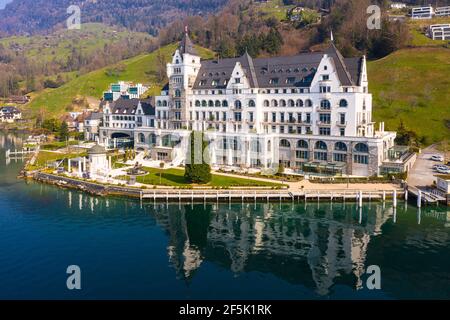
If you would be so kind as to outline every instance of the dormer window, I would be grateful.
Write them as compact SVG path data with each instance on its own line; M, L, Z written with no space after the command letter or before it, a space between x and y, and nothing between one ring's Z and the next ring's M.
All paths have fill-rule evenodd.
M278 84L279 82L279 78L271 78L269 82L269 84Z
M207 82L205 81L207 80L201 80L199 84L201 86L205 86Z
M323 75L322 78L323 81L328 81L329 79L329 75Z
M179 64L179 59L176 59L175 63L178 64Z
M328 70L328 66L324 66L324 70Z
M241 79L239 78L235 78L235 82L236 84L240 84L241 83ZM237 74L238 74L238 73L237 72Z

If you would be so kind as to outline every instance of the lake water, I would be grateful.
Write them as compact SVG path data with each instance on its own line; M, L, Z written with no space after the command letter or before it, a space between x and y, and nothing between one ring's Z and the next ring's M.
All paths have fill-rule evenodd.
M105 199L32 182L27 183L16 178L22 162L6 164L4 150L22 142L17 137L0 135L0 298L5 299L120 299L371 299L450 298L450 214L446 208L431 207L419 209L401 202L395 212L390 203L368 202L361 211L353 204L316 202L289 204L272 203L226 204L141 204L137 200ZM82 290L69 291L66 286L66 270L69 265L78 265L81 269ZM381 274L381 290L369 290L367 268L372 265L379 266Z

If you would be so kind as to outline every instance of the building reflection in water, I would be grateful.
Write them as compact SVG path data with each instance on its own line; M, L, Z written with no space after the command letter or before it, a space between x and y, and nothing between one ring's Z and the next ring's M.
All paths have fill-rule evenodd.
M393 214L392 209L385 209L379 204L365 208L360 219L360 212L354 205L336 204L331 207L325 204L317 205L298 206L274 204L242 205L216 205L189 205L167 209L166 205L158 205L152 210L159 224L168 232L169 238L168 253L170 261L176 271L179 278L189 281L205 260L210 261L229 269L236 274L252 271L257 271L271 273L293 283L299 283L315 289L318 295L326 295L330 293L330 288L342 278L345 283L352 282L357 289L362 287L362 277L365 272L365 262L369 243L372 237L381 233L381 227Z

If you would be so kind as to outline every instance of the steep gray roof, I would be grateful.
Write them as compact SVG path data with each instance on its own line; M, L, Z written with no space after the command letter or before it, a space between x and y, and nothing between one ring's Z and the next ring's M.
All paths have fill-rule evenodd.
M323 55L315 53L311 54L302 54L293 56L253 59L246 53L238 58L234 58L219 60L214 60L202 61L202 65L194 85L194 89L204 89L225 88L231 77L231 74L237 62L240 62L249 81L251 87L278 87L295 86L305 87L309 86L319 65Z
M120 98L114 102L110 103L111 112L112 114L129 115L136 115L136 110L140 101L145 115L155 115L155 110L153 98L143 99L128 99Z
M179 50L181 54L185 54L185 53L193 55L198 55L197 51L194 46L187 32L186 31L182 39L179 46Z
M242 57L216 60L212 60L202 61L202 65L194 85L194 89L224 89L230 80L232 72L237 62L240 62L249 81L251 87L273 88L282 87L309 87L316 73L324 54L328 54L334 61L339 79L344 86L358 85L361 71L361 58L352 58L344 59L333 43L331 47L324 52L308 53L291 56L253 59L246 52Z
M86 118L86 120L101 120L103 117L103 113L99 112L91 112Z
M355 58L347 59L344 58L335 46L334 43L331 43L330 47L324 52L329 55L333 60L335 64L338 77L339 77L340 81L343 86L352 86L357 84L359 76L358 74L351 75L350 68L353 72L358 71L360 65L354 66L359 63ZM356 59L361 60L360 57ZM352 65L347 65L347 63Z

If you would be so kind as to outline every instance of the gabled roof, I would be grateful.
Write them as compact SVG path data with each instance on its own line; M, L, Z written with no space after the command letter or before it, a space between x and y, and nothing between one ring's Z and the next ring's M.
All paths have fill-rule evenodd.
M138 106L140 101L144 114L145 115L155 115L154 101L153 97L146 99L128 99L120 98L114 102L110 103L111 114L124 115L135 115Z
M339 80L343 86L350 86L359 85L362 66L362 58L344 58L333 44L324 52L306 53L293 56L262 58L253 59L247 52L242 57L216 60L212 60L202 61L202 66L198 74L194 85L194 89L225 89L231 78L232 72L237 62L241 64L249 83L252 88L300 87L309 87L317 71L324 54L326 54L333 60Z
M325 52L329 57L333 58L338 76L340 81L343 86L353 86L358 84L360 64L360 58L355 58L345 59L341 54L336 47L332 41L330 46ZM351 69L353 73L353 77L350 71Z
M181 41L179 46L179 50L182 55L187 53L188 54L194 55L198 56L198 53L194 45L189 36L187 31L186 31Z
M202 65L194 85L194 89L218 89L225 88L231 77L232 72L237 62L240 63L243 69L251 87L259 87L266 88L291 86L308 87L311 83L323 56L323 53L310 53L293 56L253 59L247 52L239 58L234 58L219 60L214 60L202 61Z

